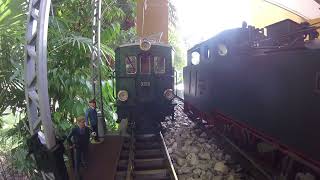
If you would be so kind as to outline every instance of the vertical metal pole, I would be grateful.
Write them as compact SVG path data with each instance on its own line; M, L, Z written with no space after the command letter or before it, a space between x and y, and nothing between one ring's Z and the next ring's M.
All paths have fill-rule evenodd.
M98 136L100 137L104 135L105 123L104 119L103 104L102 88L101 73L101 55L100 40L101 18L101 0L93 0L93 25L92 30L93 34L92 41L92 80L93 96L97 103L98 121Z
M25 87L25 94L27 105L27 111L29 123L29 130L31 134L37 133L40 130L41 126L44 132L46 141L46 145L48 149L52 149L56 144L54 130L51 118L51 114L50 109L48 92L47 69L47 39L48 23L50 8L51 0L30 0L29 5L29 10L27 22L26 42L25 51L25 73L24 77Z

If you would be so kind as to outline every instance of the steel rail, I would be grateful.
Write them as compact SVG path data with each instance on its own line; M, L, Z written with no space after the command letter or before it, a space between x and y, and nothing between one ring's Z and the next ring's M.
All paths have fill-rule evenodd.
M134 138L133 131L132 131L130 139L129 155L128 164L126 176L126 180L131 180L132 178L133 168L134 168L133 166L134 162L133 164L134 158Z
M223 138L225 142L226 142L230 145L238 152L239 152L241 156L243 156L246 160L250 162L250 164L256 168L261 174L269 180L273 180L274 178L274 177L265 171L263 167L262 167L251 158L247 153L242 150L228 138L222 133L220 132L219 131L218 135Z
M164 138L161 132L160 131L160 135L163 145L163 147L165 152L166 158L169 163L170 174L172 179L174 180L178 180L178 178L174 169L174 167L168 151L167 147L165 143Z
M128 157L127 161L118 159L118 168L126 167L125 171L123 170L118 170L118 175L116 179L130 180L142 178L143 179L164 179L178 180L177 176L176 174L162 134L161 133L151 134L146 134L136 135L135 136L133 132L130 137L129 144L129 148L127 153ZM125 161L126 165L125 163L119 161Z
M269 180L273 180L274 178L267 172L257 163L246 153L242 150L228 138L222 133L216 129L217 128L212 127L215 132L218 132L215 134L219 136L226 142L237 152L245 159L255 168L257 169L260 174L261 174ZM178 105L181 109L183 112L183 106L179 105ZM177 98L184 102L184 100L179 97ZM194 121L193 118L192 120Z

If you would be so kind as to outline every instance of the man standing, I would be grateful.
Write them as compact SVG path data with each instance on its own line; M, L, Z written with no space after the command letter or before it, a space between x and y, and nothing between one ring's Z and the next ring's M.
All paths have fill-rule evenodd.
M76 120L77 122L77 126L73 128L67 138L67 141L72 148L74 148L73 154L73 158L75 175L78 176L81 164L84 168L87 168L88 158L88 150L90 135L90 130L89 128L85 126L85 119L82 115L82 117L78 117Z
M86 112L85 117L87 127L88 126L90 121L90 124L92 131L96 133L96 136L94 136L94 140L98 142L99 142L98 135L98 120L96 108L96 101L94 99L89 101L89 107ZM87 119L89 118L90 120Z

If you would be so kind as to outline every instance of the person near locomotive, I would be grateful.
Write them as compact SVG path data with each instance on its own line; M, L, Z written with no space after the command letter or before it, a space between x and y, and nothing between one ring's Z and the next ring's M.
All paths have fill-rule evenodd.
M88 157L88 148L90 140L90 135L91 131L89 127L85 126L85 119L82 115L76 119L77 123L77 126L73 128L67 138L67 141L74 151L73 153L75 153L73 157L75 158L73 162L74 162L74 167L78 172L81 164L85 168L87 167Z
M94 140L97 142L99 142L98 135L98 120L96 108L96 102L94 99L89 101L89 108L87 110L85 114L85 119L86 127L87 125L88 127L90 122L90 126L92 130L94 132L95 132Z

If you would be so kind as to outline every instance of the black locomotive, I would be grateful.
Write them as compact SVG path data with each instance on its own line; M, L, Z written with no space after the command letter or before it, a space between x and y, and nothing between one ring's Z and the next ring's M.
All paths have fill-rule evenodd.
M117 102L117 112L119 119L128 119L130 125L134 126L135 130L135 133L153 133L160 130L160 122L167 116L173 114L173 110L172 99L174 98L173 89L174 80L172 62L172 47L165 44L159 43L152 43L146 40L140 42L142 43L128 44L121 46L116 49L116 80Z
M224 31L212 38L191 48L188 52L188 65L184 69L184 90L185 110L202 118L210 125L216 126L222 132L233 138L237 143L253 147L257 152L260 147L260 152L265 151L261 150L262 144L266 144L273 148L269 152L280 154L279 158L274 158L272 164L280 165L284 158L289 156L292 161L289 179L294 178L298 172L308 172L319 173L320 165L320 134L319 130L320 122L320 51L317 28L305 23L300 24L287 19L268 26L263 29L247 26L244 22L243 27Z

